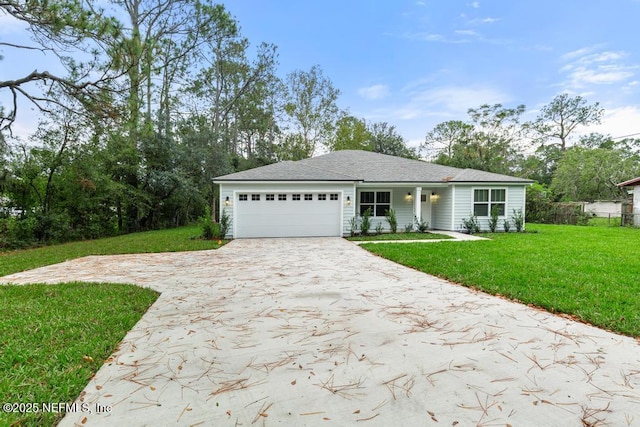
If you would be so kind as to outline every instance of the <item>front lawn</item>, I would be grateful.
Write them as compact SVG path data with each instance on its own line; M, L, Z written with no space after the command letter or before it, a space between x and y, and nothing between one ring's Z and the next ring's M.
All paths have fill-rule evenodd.
M640 230L620 227L589 227L527 224L528 233L499 233L487 235L491 240L451 243L362 244L363 248L396 262L461 284L544 308L552 312L570 314L583 321L623 334L640 337L640 238Z
M0 414L0 425L32 426L55 425L62 417L64 413L44 412L41 406L35 414L35 404L52 403L72 403L122 339L158 297L155 291L130 285L69 283L56 285L0 285L0 404L26 404L32 406L14 407L4 407Z
M129 234L115 237L69 243L24 250L20 250L8 252L0 252L0 277L6 275L89 255L103 255L186 251L210 249L216 249L220 246L217 240L205 240L193 238L201 234L200 226L188 226L178 228Z
M409 240L448 239L452 239L448 235L432 233L418 233L415 232L411 233L385 233L378 235L357 236L351 237L346 238L351 241L382 241L405 240Z

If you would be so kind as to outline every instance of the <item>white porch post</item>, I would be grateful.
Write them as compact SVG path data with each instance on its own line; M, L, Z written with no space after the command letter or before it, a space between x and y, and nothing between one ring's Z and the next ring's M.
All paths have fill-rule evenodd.
M418 221L420 221L422 216L421 207L421 196L422 188L420 187L416 187L414 191L414 214Z

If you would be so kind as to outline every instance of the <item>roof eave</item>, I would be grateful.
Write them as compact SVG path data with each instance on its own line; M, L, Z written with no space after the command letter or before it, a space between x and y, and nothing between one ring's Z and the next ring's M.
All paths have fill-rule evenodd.
M631 186L640 185L640 177L638 177L633 179L617 184L618 187L622 187Z
M361 181L352 179L338 180L334 179L330 180L310 179L214 179L213 182L215 184L231 182L236 183L242 183L251 184L272 182L291 183L355 183Z
M516 184L529 185L534 183L536 181L530 180L516 180L512 181L508 180L501 181L481 180L474 181L466 180L462 181L450 180L449 183L458 184L478 184L491 185L498 184L496 185L503 184Z

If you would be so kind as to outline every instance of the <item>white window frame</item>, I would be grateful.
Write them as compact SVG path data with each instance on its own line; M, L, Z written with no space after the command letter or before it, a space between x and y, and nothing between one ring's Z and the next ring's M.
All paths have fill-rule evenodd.
M471 200L472 198L472 210L473 214L480 218L488 218L491 216L491 212L493 205L500 204L504 205L504 211L502 215L499 215L499 218L507 218L508 194L508 187L478 187L472 189ZM475 198L476 191L488 191L488 199L485 203L485 201L476 202L476 196ZM492 196L492 191L504 191L504 201L500 201L494 202ZM481 205L487 205L487 215L476 215L476 205Z

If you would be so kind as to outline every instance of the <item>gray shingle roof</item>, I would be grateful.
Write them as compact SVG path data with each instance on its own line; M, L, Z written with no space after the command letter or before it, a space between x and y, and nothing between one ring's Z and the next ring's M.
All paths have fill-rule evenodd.
M298 161L286 161L245 171L222 176L215 178L214 182L235 181L356 181L389 183L448 182L473 182L530 183L530 180L471 169L463 169L439 165L419 160L412 160L373 152L354 150L342 150L315 157Z

